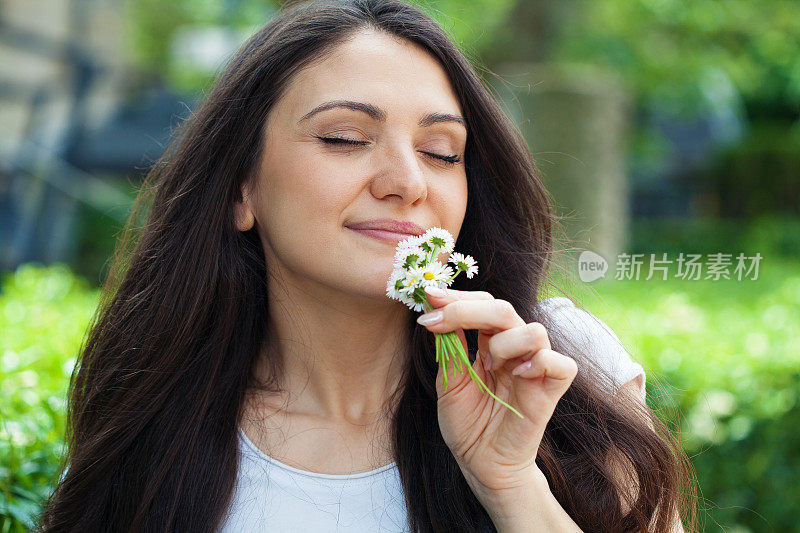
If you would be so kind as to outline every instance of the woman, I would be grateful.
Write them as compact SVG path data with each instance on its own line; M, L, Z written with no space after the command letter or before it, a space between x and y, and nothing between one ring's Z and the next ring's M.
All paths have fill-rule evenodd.
M330 531L645 531L681 530L678 512L686 490L691 526L693 489L688 464L675 439L644 404L644 374L605 325L564 298L537 299L551 255L551 214L545 191L524 142L444 32L421 11L397 0L357 0L303 4L282 12L244 45L151 173L140 204L150 210L132 254L121 253L70 387L68 469L42 516L43 531ZM438 225L457 237L456 249L479 259L481 275L457 280L444 296L429 296L432 306L445 311L439 324L419 325L408 308L384 294L397 239L366 229L376 219L399 219L415 234ZM473 366L493 392L524 412L523 420L476 388L465 373L451 376L447 393L434 357L433 332L455 331L482 353ZM515 376L512 369L529 360L532 366ZM129 237L138 227L136 212L128 225Z

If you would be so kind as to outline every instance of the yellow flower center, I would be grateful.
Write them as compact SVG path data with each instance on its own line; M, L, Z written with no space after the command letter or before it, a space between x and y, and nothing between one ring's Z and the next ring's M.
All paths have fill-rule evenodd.
M435 277L433 273L429 272L425 272L423 275L423 277L427 280L431 280Z
M414 284L417 280L414 278L413 278L408 281L407 286L410 286Z

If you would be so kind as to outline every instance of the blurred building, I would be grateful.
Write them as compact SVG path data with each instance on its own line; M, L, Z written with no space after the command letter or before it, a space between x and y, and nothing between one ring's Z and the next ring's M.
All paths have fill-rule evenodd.
M0 269L13 268L26 261L73 261L77 252L76 229L82 211L92 210L109 223L117 225L124 221L131 199L125 179L140 175L159 154L176 114L185 114L188 106L174 93L150 86L137 96L130 95L131 70L123 49L123 8L116 0L7 0L0 5L0 177Z

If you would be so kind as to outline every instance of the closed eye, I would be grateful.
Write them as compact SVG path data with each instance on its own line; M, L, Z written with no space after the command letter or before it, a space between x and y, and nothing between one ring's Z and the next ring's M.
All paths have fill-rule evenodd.
M370 143L351 139L332 137L314 136L317 138L327 144L345 144L362 146ZM444 155L427 152L421 152L430 157L444 162L448 164L453 165L461 161L461 158L457 155Z

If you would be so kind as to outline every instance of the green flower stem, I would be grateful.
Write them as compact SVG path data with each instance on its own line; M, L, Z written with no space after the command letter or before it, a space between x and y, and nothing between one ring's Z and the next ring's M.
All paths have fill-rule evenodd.
M458 373L463 373L462 362L469 373L471 379L478 385L479 389L487 393L500 403L505 406L521 418L525 418L521 413L499 398L487 387L474 370L464 349L460 339L455 331L442 334L435 334L436 354L436 360L442 368L443 372L443 383L446 391L447 389L447 364L451 359ZM426 301L424 304L429 310L433 309Z

